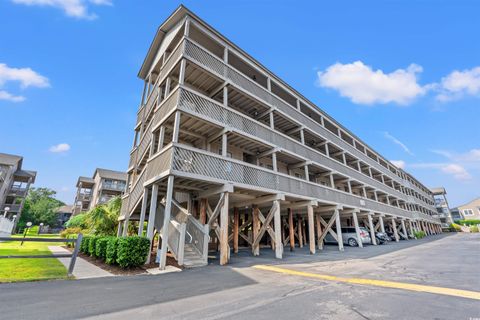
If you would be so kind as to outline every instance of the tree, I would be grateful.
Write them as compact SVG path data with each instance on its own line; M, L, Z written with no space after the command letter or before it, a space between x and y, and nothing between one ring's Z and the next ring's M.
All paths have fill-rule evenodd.
M114 197L107 203L96 207L92 209L86 213L87 218L86 219L88 226L91 232L96 235L115 235L118 222L118 218L120 214L122 201L120 197Z
M20 219L18 225L23 226L29 221L36 225L43 223L52 226L57 223L57 219L56 208L66 204L55 198L57 192L48 188L31 188L26 198Z

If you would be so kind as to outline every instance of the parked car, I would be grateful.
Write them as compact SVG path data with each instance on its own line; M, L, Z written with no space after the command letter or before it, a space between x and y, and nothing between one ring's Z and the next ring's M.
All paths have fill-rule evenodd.
M358 246L358 241L355 229L354 227L344 227L346 228L341 228L342 234L342 239L344 244L354 247L354 246ZM360 227L360 237L363 244L371 244L371 239L369 233L367 229L363 227ZM327 243L337 243L337 242L333 236L329 233L325 236L324 242Z
M395 239L394 233L390 231L386 231L387 234L391 239L393 242ZM398 233L399 240L407 240L407 238L403 236Z
M375 237L378 244L384 244L389 241L391 241L391 239L388 235L387 233L381 232L375 232Z

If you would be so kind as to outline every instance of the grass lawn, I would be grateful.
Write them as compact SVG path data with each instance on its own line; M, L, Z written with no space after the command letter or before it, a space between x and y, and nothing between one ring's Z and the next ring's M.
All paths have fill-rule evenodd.
M67 274L66 268L55 258L42 258L36 259L32 258L28 259L22 258L0 259L0 282L7 282L28 281L54 279L67 279ZM48 242L25 242L21 247L20 244L22 242L13 241L9 242L0 242L0 255L46 255L51 254L47 246L62 245L64 243ZM29 234L29 237L60 237L57 235L39 235Z

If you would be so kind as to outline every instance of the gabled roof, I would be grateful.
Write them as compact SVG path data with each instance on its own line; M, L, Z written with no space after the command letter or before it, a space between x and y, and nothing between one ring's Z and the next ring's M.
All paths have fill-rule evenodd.
M459 205L453 209L458 209L460 207L468 206L470 204L477 201L480 201L480 197L477 197L470 201L461 205Z
M21 164L21 160L22 162L23 157L20 156L3 153L0 153L0 164L5 164L11 166L11 165L15 165L20 162L19 167Z
M126 181L128 176L126 172L117 171L109 170L110 169L97 168L93 176L94 178L97 174L102 178L117 180L121 180Z
M61 206L56 209L56 212L59 213L71 213L73 208L73 206L71 205L63 205L65 206Z

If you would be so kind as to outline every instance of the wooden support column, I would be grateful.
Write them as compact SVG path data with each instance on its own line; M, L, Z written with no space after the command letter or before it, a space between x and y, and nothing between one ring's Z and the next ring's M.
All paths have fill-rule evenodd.
M208 200L204 198L200 199L200 211L199 220L201 224L206 224L207 222L207 202Z
M256 239L258 234L260 230L259 210L257 206L253 206L252 221L252 229L253 239ZM255 244L252 248L252 252L254 256L258 256L260 252L260 249L259 244Z
M236 207L234 207L234 211L233 232L233 247L234 253L238 253L238 249L239 231L239 215L238 208Z
M144 195L143 195L141 211L140 216L138 230L138 236L142 236L143 234L144 225L146 210L148 199L148 188L144 188Z
M342 234L341 225L341 221L340 216L339 209L335 209L335 213L334 213L336 217L335 219L336 227L336 231L338 239L338 243L339 251L344 251L343 241Z
M373 213L371 212L369 212L367 216L368 220L369 227L370 231L370 235L372 242L373 245L377 245L377 243L375 235L375 229L373 223L373 219L372 217Z
M406 238L406 240L409 240L408 234L406 228L404 219L402 219L401 222L402 231L404 234Z
M220 265L224 265L228 263L229 252L228 241L228 225L229 203L229 193L225 191L224 196L224 203L220 215Z
M380 227L380 231L383 233L385 233L385 228L383 218L381 214L379 217Z
M362 239L360 235L360 231L357 214L357 211L354 210L352 213L352 216L356 233L358 245L360 248L364 248L363 247Z
M146 235L148 239L149 237L150 243L150 247L149 252L146 263L148 264L150 261L150 254L153 242L153 235L155 219L156 211L157 207L158 191L158 185L153 183L152 188L152 193L150 203L149 217L147 227L147 231Z
M303 222L300 216L301 215L297 215L297 231L299 243L299 247L302 248L303 248L303 225L302 227Z
M413 238L415 238L414 233L413 224L412 226L412 221L410 218L408 221L409 226L410 236Z
M320 213L317 213L316 215L316 219L317 237L317 245L319 250L323 250L323 243L322 232L322 228L320 218Z
M294 225L293 212L291 208L288 208L287 210L288 214L289 232L290 251L294 251L295 245L295 234Z
M309 246L310 254L314 254L316 253L315 234L314 215L313 210L313 206L309 205L307 208L309 237Z
M283 245L281 237L281 224L280 207L280 203L277 199L273 202L273 206L275 206L275 210L273 220L274 218L274 222L275 248L275 257L278 259L282 259L283 251Z
M174 175L169 175L167 183L167 188L165 202L164 218L163 223L162 234L161 232L162 238L162 243L160 253L160 262L159 266L160 270L164 270L166 266L166 262L168 245L168 238L169 226L172 208L173 191L174 179ZM158 184L157 189L158 191ZM153 195L152 198L153 200Z
M120 237L122 234L122 227L123 225L121 221L119 221L117 227L117 237Z
M399 242L399 236L397 230L396 224L395 217L392 217L391 220L393 230L396 243L397 242Z

